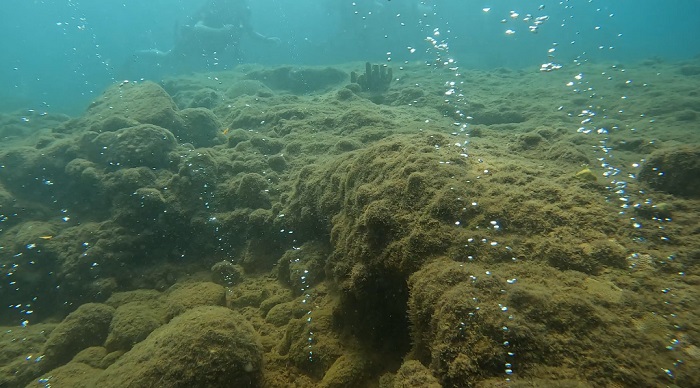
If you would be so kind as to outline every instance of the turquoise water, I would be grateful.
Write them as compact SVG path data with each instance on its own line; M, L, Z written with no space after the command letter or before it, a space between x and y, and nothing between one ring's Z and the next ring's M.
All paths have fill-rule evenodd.
M203 0L51 1L5 0L1 20L0 113L0 387L60 387L187 386L335 387L482 386L700 386L700 294L698 221L700 217L700 88L699 1L568 1L250 0L250 23L214 25L221 12L210 13L208 26L196 25ZM241 360L240 340L249 344L250 357Z
M466 67L533 67L550 61L548 50L555 47L555 61L569 63L574 59L593 60L609 59L623 61L657 56L666 59L688 58L700 54L700 47L694 37L700 36L700 2L693 0L659 1L602 1L588 0L524 2L520 1L398 1L376 0L301 1L259 0L250 4L254 29L266 35L280 37L281 45L271 47L244 40L244 61L268 64L329 64L357 60L390 60L396 62L435 58L435 51L424 38L433 37L448 44L450 56ZM39 1L5 0L0 18L0 49L3 65L0 69L0 110L32 109L77 114L109 84L125 79L158 78L168 74L152 68L132 64L134 51L153 48L168 49L173 43L175 26L190 23L189 18L202 2L193 0L115 1ZM527 14L533 18L548 17L537 29L537 33L528 32ZM234 63L218 63L205 70L229 69ZM511 35L504 34L509 28L516 32Z

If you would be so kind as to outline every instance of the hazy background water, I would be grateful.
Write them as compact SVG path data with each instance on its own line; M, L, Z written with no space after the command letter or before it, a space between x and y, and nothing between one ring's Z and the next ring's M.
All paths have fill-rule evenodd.
M408 60L433 60L439 55L426 37L446 43L449 50L442 58L454 58L463 67L505 67L537 69L540 64L552 61L569 66L574 61L629 61L657 56L669 60L699 55L700 0L582 0L560 1L453 0L431 1L395 0L250 0L254 28L263 34L280 37L283 44L273 47L245 42L245 61L266 64L331 64L356 60L391 61L395 64ZM173 42L175 25L188 23L188 18L204 0L4 0L0 14L0 111L21 109L78 114L110 83L124 79L157 78L167 74L142 68L130 62L136 50L154 48L169 49ZM528 32L527 14L550 17L534 33ZM204 70L222 70L236 65L222 63ZM504 33L510 29L516 32L511 35ZM518 17L511 17L511 11L518 13Z

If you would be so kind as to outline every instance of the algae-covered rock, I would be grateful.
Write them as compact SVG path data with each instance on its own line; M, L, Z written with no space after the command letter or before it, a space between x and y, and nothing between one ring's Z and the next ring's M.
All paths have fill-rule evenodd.
M174 99L177 103L179 107L198 108L206 108L211 109L221 103L223 99L219 91L207 87L191 91L185 91L175 94ZM171 87L176 85L167 85Z
M110 323L116 309L106 305L94 303L88 303L82 305L63 320L51 333L43 349L47 365L55 366L67 363L80 351L91 346L101 346L107 337Z
M37 376L47 371L51 366L46 364L38 358L49 334L58 324L33 323L24 327L18 327L15 320L10 327L4 326L0 337L0 387L22 387ZM2 317L4 321L8 317Z
M347 277L355 262L373 266L388 268L394 273L406 273L415 270L430 254L437 254L446 248L452 231L451 225L461 212L463 199L450 194L460 190L465 196L474 190L451 179L456 174L469 175L469 167L458 153L443 147L448 140L440 135L423 135L409 138L389 139L355 153L345 154L323 167L308 166L300 171L287 214L294 223L295 235L312 236L329 232L335 249L330 258L330 272L340 277Z
M397 372L394 378L392 388L412 388L416 387L431 388L441 388L442 386L436 378L432 374L428 368L416 360L408 360L403 363Z
M329 388L358 387L366 384L365 381L371 375L372 365L371 360L364 355L353 353L344 354L337 358L324 375L324 376L318 387Z
M268 164L272 170L277 171L275 172L280 172L284 171L287 167L287 162L284 156L282 155L273 155L268 158Z
M133 231L119 226L112 222L84 222L80 224L61 230L61 238L54 238L47 241L47 248L55 255L57 268L55 272L57 281L60 286L55 292L64 300L74 303L82 303L93 300L97 297L102 299L108 297L108 294L91 294L91 289L98 292L107 291L111 288L108 283L101 284L92 284L93 280L105 279L116 277L120 281L120 286L133 280L137 280L145 274L139 271L137 276L132 277L132 268L131 264L143 257L145 247ZM85 241L89 241L90 255L81 254L86 251ZM111 276L96 276L95 271L97 265L100 269L100 273Z
M339 152L347 152L352 151L358 149L362 147L362 143L356 140L350 139L341 139L334 145L334 149Z
M124 194L130 194L137 189L151 185L156 181L156 175L149 167L136 167L134 168L121 168L115 171L111 171L105 174L105 178L103 182L107 193L113 192Z
M182 120L182 126L173 128L172 131L179 143L190 143L197 147L208 147L218 143L217 136L222 125L218 119L211 110L204 108L188 108L178 112Z
M484 110L479 112L475 112L473 122L475 124L492 125L496 124L519 123L526 121L529 118L522 113L523 112L507 109L503 109L499 110Z
M165 294L165 298L171 305L171 313L175 315L192 308L202 306L221 306L225 305L226 291L221 285L210 282L188 282L186 283L178 283L172 286Z
M5 149L0 149L0 165L6 166L0 169L0 178L6 190L14 194L16 198L24 201L33 200L39 203L45 201L47 197L59 195L63 198L63 194L59 189L64 185L54 185L55 182L65 182L65 177L64 173L66 164L77 157L81 147L74 139L64 138L51 143L45 147L13 147Z
M243 207L256 208L269 208L271 204L267 190L269 185L267 180L262 175L255 173L249 173L242 177L239 183L235 194L239 204Z
M7 231L8 234L12 235L13 242L17 244L18 247L23 247L32 244L37 244L47 237L56 235L59 229L59 225L50 222L34 221L29 221Z
M14 199L10 193L7 190L1 182L0 185L0 209L5 209L9 208L12 203Z
M318 242L308 242L297 249L287 250L279 260L277 270L279 280L290 287L292 291L295 295L301 295L306 289L312 285L316 285L324 276L324 265L330 249L326 244Z
M250 139L250 135L247 131L240 129L236 129L228 132L227 145L228 147L233 148L237 146L237 145Z
M76 158L67 163L65 167L65 174L74 179L81 179L80 183L85 185L92 186L93 182L92 179L84 179L90 177L91 175L98 178L98 181L102 174L99 172L91 172L100 166L88 160L80 158Z
M456 238L455 219L468 219L462 210L474 188L453 179L454 175L469 176L469 167L457 151L448 148L447 139L441 135L431 134L385 140L357 152L344 154L324 166L308 166L300 170L285 218L291 220L296 238L312 240L324 235L330 235L332 249L325 262L325 271L344 291L342 298L343 322L377 345L405 349L409 340L405 311L407 297L406 278L432 256L444 252Z
M643 165L639 175L639 179L645 182L655 189L671 194L689 197L700 197L700 148L696 147L683 147L676 149L665 149L653 153Z
M253 96L261 93L269 95L273 91L263 83L257 80L247 79L237 81L230 86L225 92L227 97L233 99L246 95Z
M499 279L489 273L485 276L483 268L439 259L427 265L412 275L409 281L411 292L409 303L409 315L412 323L413 355L428 366L445 386L469 386L476 381L503 373L503 360L507 359L507 347L503 347L503 313L501 307L505 302L499 294L504 285Z
M135 302L146 302L156 300L161 297L161 293L155 290L147 289L142 289L140 290L128 291L115 293L108 298L104 303L115 308L116 308L125 304Z
M107 356L108 352L105 347L99 346L94 346L85 349L78 353L71 361L71 363L82 363L90 366L94 368L104 369L103 359Z
M129 350L134 345L142 341L154 330L166 323L167 313L165 305L156 301L132 302L124 304L118 307L110 324L109 333L105 342L105 348L110 352L117 350Z
M249 387L257 386L262 369L263 349L258 336L253 327L239 314L223 307L207 306L192 308L155 331L145 340L139 343L105 370L97 380L96 386L107 387L131 387L163 386L171 387L216 386Z
M134 213L138 212L136 222L141 222L145 219L155 219L165 211L168 205L162 192L154 188L139 188L129 197L130 201L123 201L119 202L121 212L130 211ZM131 207L131 209L123 209L126 207Z
M635 207L635 213L644 218L649 219L664 219L672 217L675 209L672 203L665 202L661 202L656 204L648 203L643 203Z
M72 362L54 369L35 380L34 382L27 385L27 388L35 387L40 388L49 386L52 387L91 388L96 386L96 380L102 370L87 364L80 362Z
M517 148L524 150L534 149L538 147L542 143L546 141L539 133L535 132L529 132L519 136L518 141Z
M180 143L191 143L197 147L203 147L210 146L216 143L216 135L221 125L215 115L207 108L214 106L218 98L212 97L205 90L199 91L205 95L198 97L201 101L191 101L188 105L192 107L179 111L175 103L163 88L152 82L146 82L139 84L124 83L107 89L102 96L92 103L88 110L85 118L81 119L90 130L97 133L117 132L126 128L137 127L141 124L149 124L169 130Z
M165 227L164 220L170 215L175 216L177 213L172 208L161 191L154 188L139 188L129 192L115 193L114 204L114 208L112 212L112 217L116 223L130 230L139 230L148 226L159 227Z
M93 216L97 216L104 217L110 209L111 201L115 193L108 190L105 184L106 175L103 168L95 162L80 158L75 158L66 164L64 172L65 192L69 193L66 197L64 203L69 204L77 211L90 213Z
M337 90L336 94L336 98L341 101L346 101L355 98L356 94L352 92L349 88L345 87L338 90Z
M154 168L160 168L167 167L168 161L168 153L174 149L177 144L175 138L171 132L161 127L149 124L144 124L133 127L126 128L113 132L106 132L96 136L91 143L89 152L91 160L113 168L122 167L137 167L142 166Z
M118 115L113 115L105 118L90 126L89 130L97 133L114 131L125 128L135 126L140 124L138 120L128 118Z
M87 115L95 119L104 120L112 116L120 116L123 123L132 120L142 124L151 124L165 128L180 127L180 118L177 113L177 106L165 90L156 83L147 81L142 83L122 83L108 88L101 97L94 101L87 110ZM112 129L121 125L107 125L105 129Z
M297 367L302 369L315 376L322 378L336 360L344 354L344 345L354 343L353 338L345 338L341 340L335 336L332 329L334 320L329 310L315 309L311 315L312 321L308 321L309 315L305 314L299 319L293 319L288 322L283 340L278 343L277 351ZM313 333L311 347L309 341L309 333Z
M262 154L269 155L279 153L283 149L284 145L280 140L275 139L256 135L251 137L249 141L252 146L259 150Z
M217 284L228 287L240 282L243 276L243 267L236 265L229 261L224 260L214 264L211 269L212 275L212 281Z
M292 318L299 318L307 313L303 309L300 303L292 301L292 302L279 303L270 308L265 317L265 321L279 327L286 325Z
M303 68L283 67L279 67L271 70L259 70L250 72L245 76L247 79L260 81L272 89L280 89L287 90L296 94L303 94L322 90L341 82L347 78L347 74L340 70L331 67L321 68L313 68L309 67Z
M617 242L603 239L577 244L579 245L568 245L549 239L542 241L538 248L543 258L547 259L550 265L563 270L575 270L590 274L597 274L605 268L624 268L626 265L626 249ZM562 228L562 236L577 232Z
M563 141L557 141L543 154L545 158L568 163L585 164L591 164L591 159L586 154L573 144L571 142Z

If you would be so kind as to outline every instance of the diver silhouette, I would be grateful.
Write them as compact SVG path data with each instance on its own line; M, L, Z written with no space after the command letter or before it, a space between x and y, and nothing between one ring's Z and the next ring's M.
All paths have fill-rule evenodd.
M141 50L136 53L134 60L151 60L161 67L168 67L180 69L195 69L203 67L208 69L212 66L221 63L228 65L239 63L243 61L243 56L241 50L241 40L245 35L259 42L280 43L279 38L265 36L254 30L250 22L251 12L246 0L207 0L205 4L191 17L192 23L176 27L176 34L174 46L170 50L164 51L157 49Z

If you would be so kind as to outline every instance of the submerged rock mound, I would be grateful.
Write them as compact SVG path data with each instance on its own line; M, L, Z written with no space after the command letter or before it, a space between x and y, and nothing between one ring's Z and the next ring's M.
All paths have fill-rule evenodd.
M255 330L241 315L223 307L205 306L189 310L158 329L105 370L97 382L97 386L110 387L139 386L166 386L173 387L220 386L255 387L262 369L262 346Z
M589 105L590 101L536 81L517 93L512 89L533 74L460 70L459 84L469 85L460 109L445 96L445 69L407 64L379 102L360 90L359 85L341 86L348 76L343 70L239 66L233 71L183 77L160 86L149 81L111 86L81 117L41 129L36 141L0 148L0 301L6 308L0 316L0 386L96 387L149 386L333 387L608 386L669 385L698 386L695 311L687 307L698 295L697 185L698 147L665 143L655 127L633 139L618 120L611 120L610 149L599 136L576 133L577 119L551 107ZM674 118L675 102L655 120L690 128ZM629 106L623 111L640 118L646 107ZM607 157L635 170L611 170ZM633 176L642 157L647 159L638 180L621 178Z
M643 165L639 175L639 179L647 183L654 189L676 195L699 198L700 196L700 148L696 147L683 147L676 149L664 149L653 153Z

